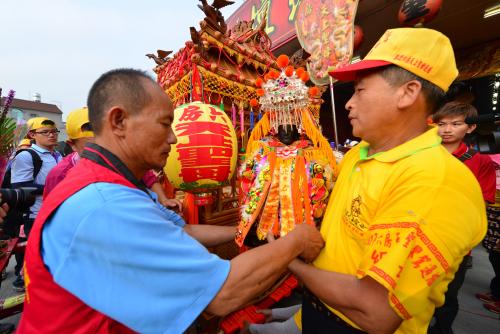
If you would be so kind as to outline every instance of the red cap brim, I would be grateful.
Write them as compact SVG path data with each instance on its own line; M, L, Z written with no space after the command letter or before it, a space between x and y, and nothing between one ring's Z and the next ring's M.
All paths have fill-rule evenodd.
M356 63L350 64L346 66L336 69L328 73L332 76L332 77L340 81L354 81L356 78L356 74L360 71L362 71L390 65L393 64L389 62L381 60L363 60Z

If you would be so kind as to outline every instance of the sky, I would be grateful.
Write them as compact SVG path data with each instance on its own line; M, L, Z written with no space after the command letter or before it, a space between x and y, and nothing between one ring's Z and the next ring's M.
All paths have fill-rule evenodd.
M155 65L154 61L144 57L148 53L155 53L157 49L178 51L190 37L189 27L192 26L199 30L199 23L205 14L197 7L199 0L144 0L140 1L124 0L0 0L0 85L5 95L10 88L16 90L16 98L31 100L34 93L40 93L42 102L57 104L64 114L63 119L72 110L85 106L88 91L95 80L103 73L111 69L124 67L146 70L155 78L152 69ZM223 9L226 20L245 0L236 0L234 4Z

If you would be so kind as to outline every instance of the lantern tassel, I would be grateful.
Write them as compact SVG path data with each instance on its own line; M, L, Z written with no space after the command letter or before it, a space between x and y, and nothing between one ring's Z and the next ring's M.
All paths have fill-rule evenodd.
M236 128L236 108L234 104L234 103L233 101L231 109L232 119L232 123L234 128Z
M250 109L249 117L250 121L250 124L249 127L250 130L251 132L254 127L254 114L253 109Z
M242 138L243 138L245 132L244 125L244 111L242 105L240 105L240 112L239 110L240 116L240 130Z
M244 111L242 103L240 103L240 125L241 143L241 152L245 152L245 136L244 117Z

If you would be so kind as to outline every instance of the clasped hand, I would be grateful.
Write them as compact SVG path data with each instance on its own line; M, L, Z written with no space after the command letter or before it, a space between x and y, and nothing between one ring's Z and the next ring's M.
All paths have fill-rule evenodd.
M299 224L290 232L291 236L296 237L302 244L302 250L299 257L307 263L314 261L324 246L324 241L320 232L313 226L306 224ZM267 236L268 242L273 242L275 239L271 231Z

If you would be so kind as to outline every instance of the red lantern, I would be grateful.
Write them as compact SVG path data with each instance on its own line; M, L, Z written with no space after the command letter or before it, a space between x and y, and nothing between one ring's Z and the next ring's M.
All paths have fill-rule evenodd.
M400 8L398 15L398 19L401 24L407 26L414 26L418 24L428 23L433 20L435 16L439 13L442 5L442 0L404 0Z
M232 176L236 167L238 147L235 130L229 118L224 111L215 106L198 102L194 102L177 107L174 112L174 119L172 127L177 138L177 143L173 145L165 166L164 170L170 182L177 188L195 194L195 204L201 205L210 204L212 199L209 190L225 185Z
M357 50L362 43L364 39L364 33L362 29L359 25L355 25L354 28L354 38L353 49L356 50Z

